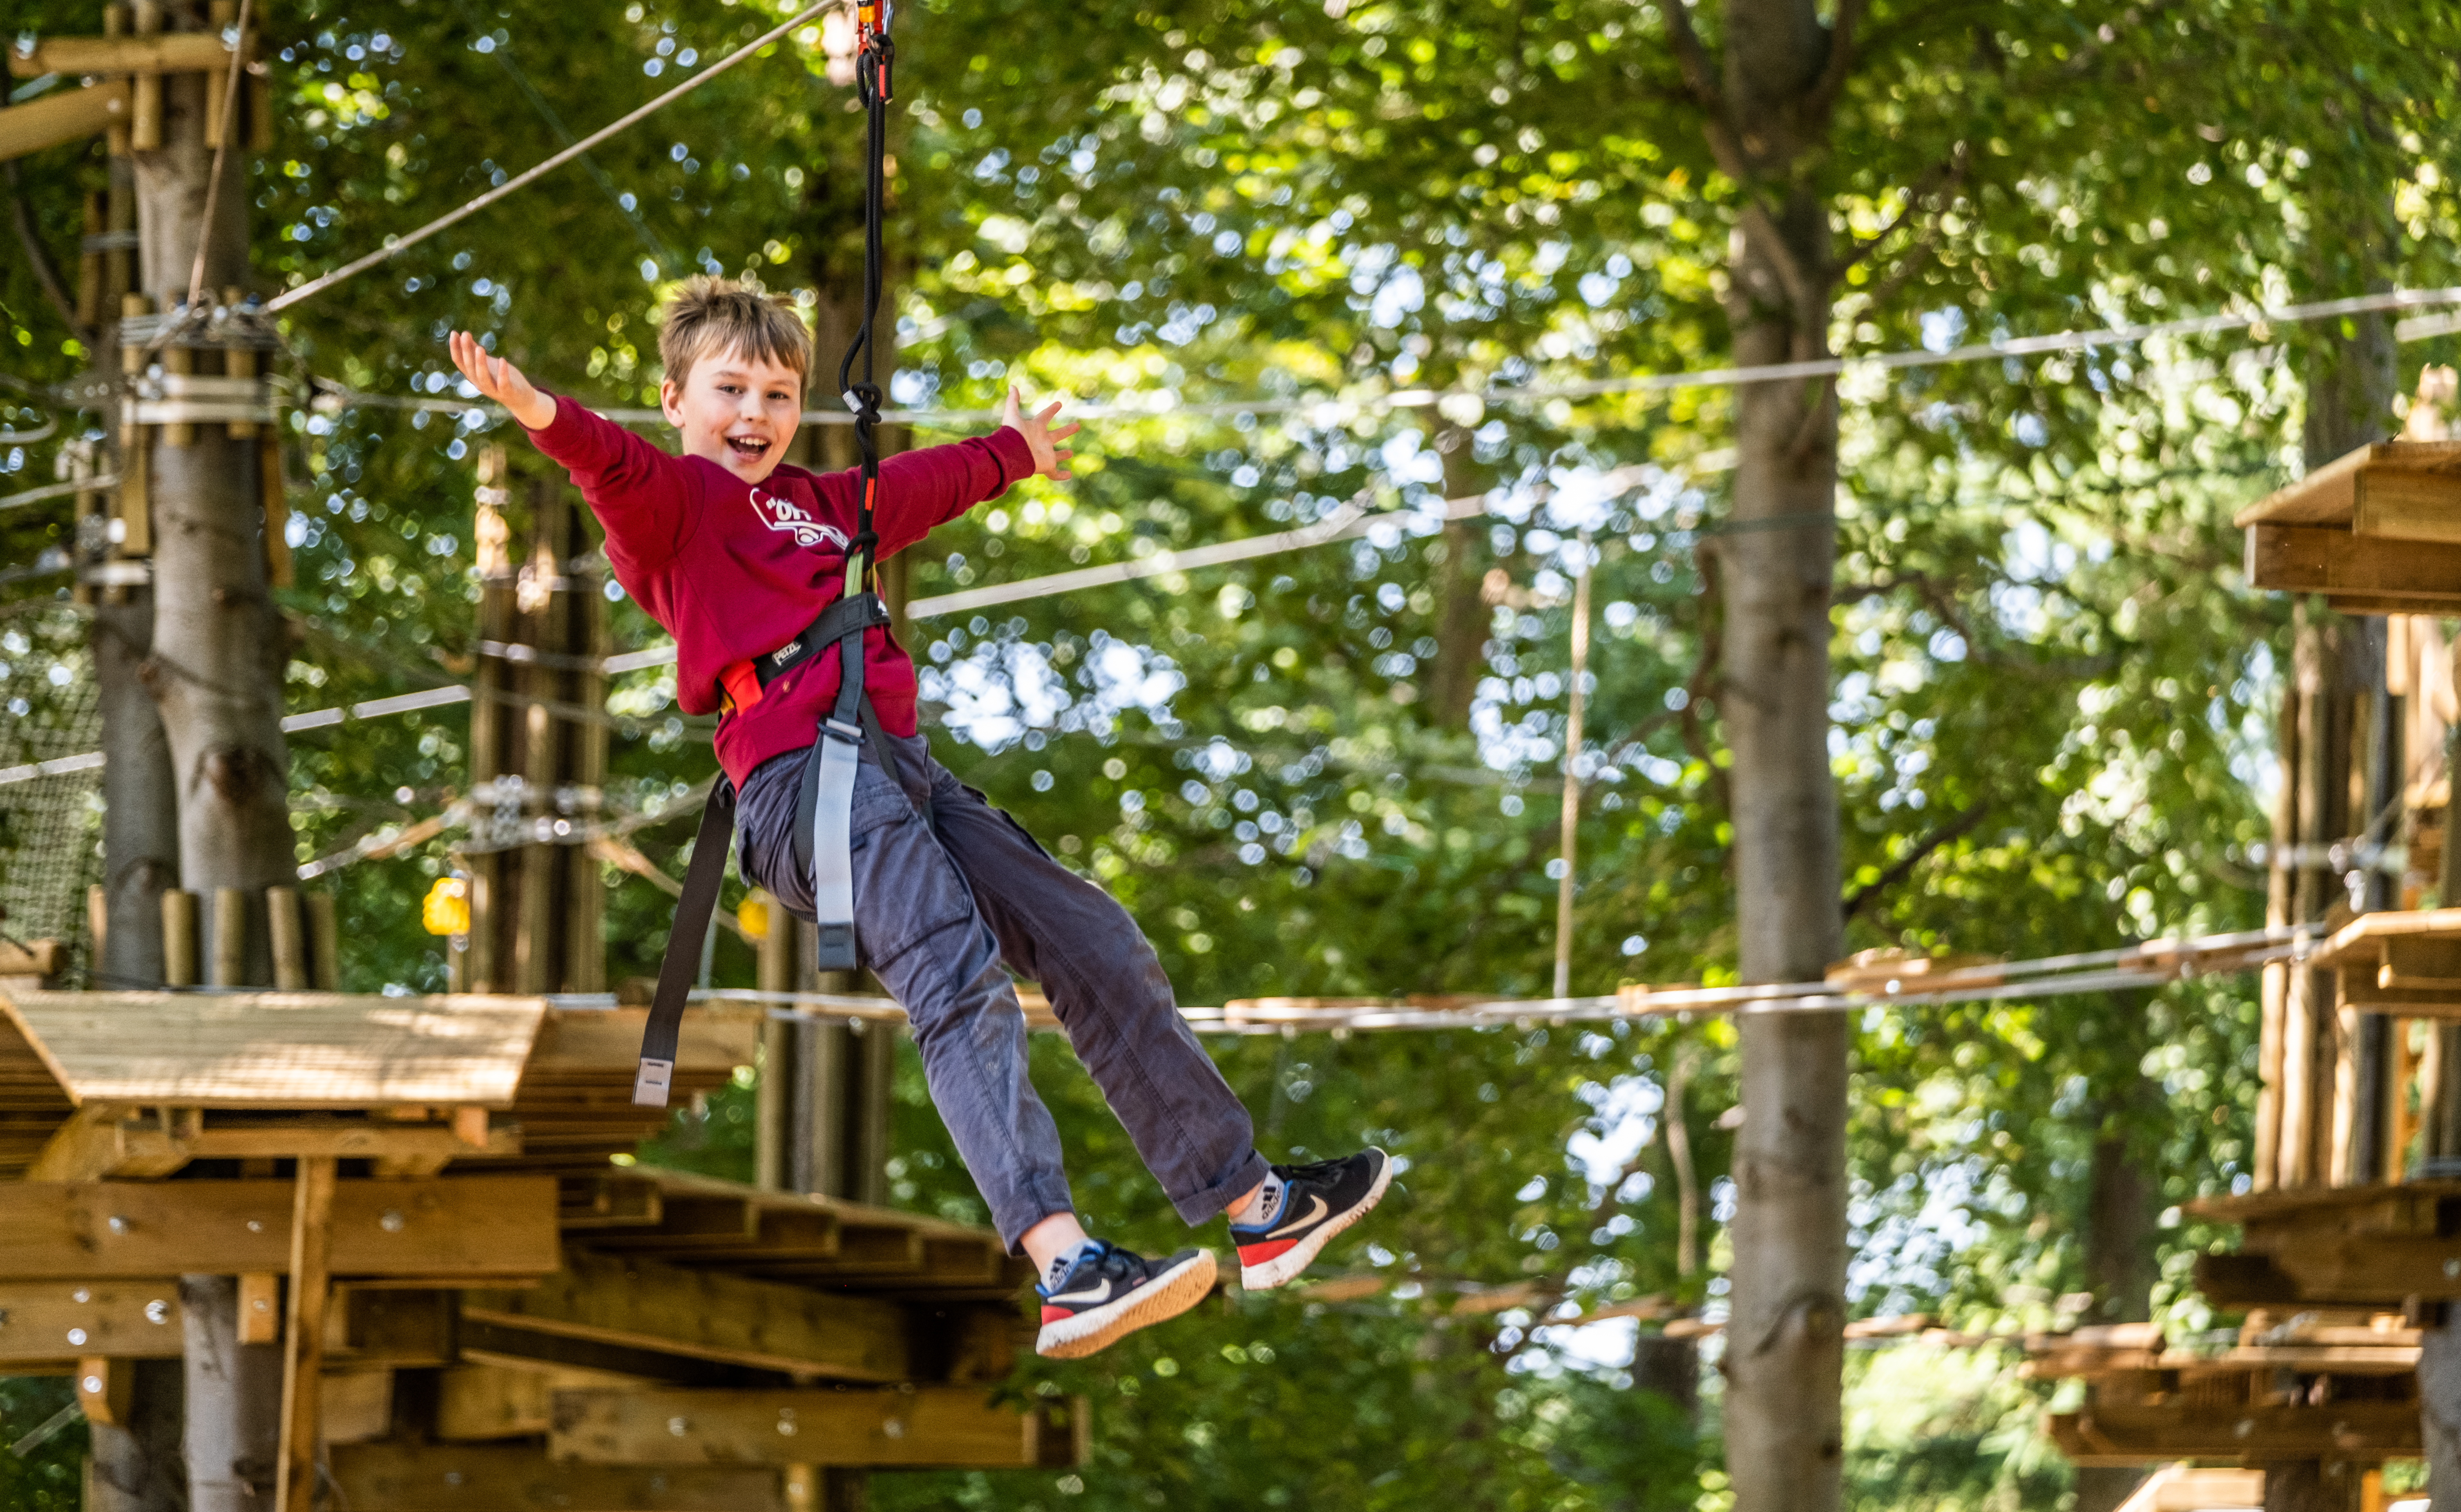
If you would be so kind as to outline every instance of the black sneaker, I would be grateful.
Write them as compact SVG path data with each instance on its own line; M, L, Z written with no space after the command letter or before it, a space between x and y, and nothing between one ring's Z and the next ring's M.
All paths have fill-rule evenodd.
M1163 1260L1151 1261L1096 1239L1056 1285L1036 1287L1042 1303L1038 1353L1048 1358L1079 1358L1097 1352L1124 1335L1187 1311L1209 1293L1217 1278L1213 1254L1204 1249L1182 1250Z
M1242 1285L1252 1291L1280 1287L1306 1269L1332 1238L1356 1223L1378 1203L1391 1180L1391 1159L1380 1148L1372 1147L1349 1157L1303 1165L1271 1167L1285 1184L1274 1213L1253 1227L1232 1223L1230 1232L1242 1264Z

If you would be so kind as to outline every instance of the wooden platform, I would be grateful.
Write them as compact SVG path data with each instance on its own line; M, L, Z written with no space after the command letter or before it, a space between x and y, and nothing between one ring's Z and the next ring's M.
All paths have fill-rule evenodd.
M170 1175L195 1161L325 1155L384 1162L384 1174L432 1174L449 1164L503 1172L593 1172L667 1126L666 1111L635 1107L630 1099L646 1008L561 1008L534 998L479 995L397 998L314 993L97 993L0 990L0 1179L36 1175L61 1180ZM698 1005L686 1015L674 1083L679 1100L718 1088L755 1055L763 1011L754 1006Z
M1081 1401L998 1395L1028 1329L1019 1294L1033 1268L987 1231L888 1209L623 1163L670 1116L630 1102L644 1010L567 1008L520 997L0 992L0 1371L76 1375L100 1404L124 1388L130 1362L182 1352L182 1274L239 1276L244 1341L283 1347L318 1385L320 1437L353 1512L536 1506L568 1512L633 1512L645 1507L798 1508L822 1466L1018 1468L1081 1463L1088 1420ZM674 1081L687 1096L720 1086L755 1054L762 1010L723 1004L690 1013ZM315 1325L292 1325L300 1274L330 1303Z
M2308 959L2310 967L2337 971L2340 1004L2359 1012L2410 1017L2461 1018L2461 908L2384 910L2359 916L2331 935Z
M2286 1315L2258 1309L2228 1348L2200 1349L2168 1341L2153 1324L2122 1325L2029 1337L2024 1374L2031 1378L2082 1378L2087 1398L2075 1412L2052 1415L2046 1428L2061 1450L2080 1465L2134 1465L2184 1459L2241 1463L2317 1458L2379 1461L2421 1453L2416 1380L2419 1336L2396 1316L2365 1311L2302 1310Z
M2237 1252L2197 1256L2196 1285L2217 1307L2283 1307L2308 1304L2400 1310L2411 1301L2461 1301L2461 1182L2439 1181L2342 1187L2312 1187L2200 1200L2183 1205L2195 1216L2241 1225L2243 1238Z
M2361 447L2240 512L2234 522L2246 531L2246 573L2254 587L2325 594L2333 607L2351 613L2450 614L2461 610L2461 442L2393 441Z

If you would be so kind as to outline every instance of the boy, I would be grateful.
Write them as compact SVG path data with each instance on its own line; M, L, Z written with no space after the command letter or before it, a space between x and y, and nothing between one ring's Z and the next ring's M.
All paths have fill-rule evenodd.
M1074 1047L1186 1223L1228 1215L1250 1289L1284 1284L1381 1198L1391 1168L1380 1149L1305 1166L1269 1165L1253 1147L1251 1120L1186 1026L1154 952L1113 899L1053 861L1016 823L934 763L916 729L913 664L882 627L864 631L864 680L895 771L862 741L850 818L855 935L866 962L908 1013L932 1096L1005 1243L1035 1260L1042 1301L1039 1353L1075 1358L1192 1306L1211 1289L1215 1261L1201 1247L1152 1261L1087 1236L1073 1212L1055 1125L1028 1081L1023 1018L1003 962L1043 985ZM681 432L681 456L669 455L571 401L540 394L515 367L456 331L449 348L462 374L524 424L542 452L567 468L603 525L615 578L676 641L678 703L690 713L722 710L715 748L737 793L742 872L804 920L815 918L814 840L797 808L820 728L839 692L841 658L816 655L762 686L751 664L797 641L840 592L859 513L857 475L817 475L781 461L798 425L811 355L809 335L794 312L760 292L718 279L694 278L669 303L660 334L665 418ZM874 521L883 559L1028 475L1064 480L1074 422L1053 429L1058 402L1028 417L1013 387L995 435L884 459Z

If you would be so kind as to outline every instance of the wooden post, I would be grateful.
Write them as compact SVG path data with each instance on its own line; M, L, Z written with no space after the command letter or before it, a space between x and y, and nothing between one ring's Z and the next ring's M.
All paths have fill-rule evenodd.
M210 926L213 945L211 985L223 987L247 985L246 962L249 939L247 893L238 887L218 887L214 892Z
M98 968L104 960L108 931L108 889L99 884L89 884L87 896L87 924L89 935L89 962Z
M238 1341L244 1345L271 1345L280 1341L283 1317L281 1277L272 1272L243 1273L238 1279Z
M470 740L472 786L524 826L523 843L472 856L469 983L477 991L594 991L605 986L600 864L578 841L599 820L609 734L603 722L559 713L559 707L594 711L604 700L605 602L597 575L584 564L590 545L580 502L561 478L541 476L523 490L529 530L520 552L508 513L514 502L501 448L482 450L474 535L481 576L480 640Z
M128 1424L134 1361L96 1356L78 1359L75 1381L78 1405L90 1422L121 1428Z
M332 1213L336 1182L336 1159L306 1156L298 1161L292 1223L289 1281L285 1321L284 1371L277 1492L274 1512L310 1512L316 1488L320 1439L320 1384L328 1291Z
M761 1024L755 1112L755 1180L760 1186L775 1189L786 1186L791 1163L787 1149L796 1057L797 1023L772 1016ZM757 986L765 992L793 990L801 928L777 899L767 898L767 929L759 946ZM790 1472L787 1482L791 1505L795 1480Z
M190 987L198 984L198 901L196 893L170 887L160 894L162 949L162 974L165 984L172 987Z
M310 985L307 946L299 891L294 887L274 886L266 890L269 940L273 961L274 985L281 990L305 990Z
M156 73L135 76L131 118L131 147L139 152L156 151L163 146L164 102L163 76ZM162 31L163 11L160 0L134 0L135 33L141 35L155 34Z
M312 953L311 978L314 989L325 991L340 990L336 905L331 894L319 892L308 895L305 901Z

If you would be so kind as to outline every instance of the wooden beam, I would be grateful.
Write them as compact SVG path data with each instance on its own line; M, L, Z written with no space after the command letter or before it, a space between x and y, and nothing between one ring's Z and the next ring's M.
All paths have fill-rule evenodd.
M2382 986L2382 968L2361 963L2343 967L2337 974L2340 987L2339 998L2341 1006L2360 1012L2436 1019L2461 1018L2461 990Z
M565 1178L560 1183L559 1225L567 1230L657 1225L663 1219L663 1199L656 1185L650 1181L606 1176Z
M38 39L29 54L8 49L10 71L15 77L32 78L54 73L76 75L141 74L150 75L227 71L231 53L217 32L197 32L112 37L74 36Z
M535 1079L617 1071L628 1087L635 1070L648 1009L548 1009L528 1061L528 1077ZM766 1012L757 1007L726 1004L700 1004L683 1018L676 1063L679 1076L689 1071L724 1076L736 1066L753 1063Z
M89 1422L112 1426L124 1426L127 1422L133 1392L134 1372L127 1364L102 1356L80 1357L75 1369L75 1383L78 1405Z
M2080 1465L2129 1465L2188 1459L2227 1461L2336 1459L2365 1460L2416 1457L2422 1452L2418 1402L2361 1399L2316 1406L2236 1406L2178 1403L2094 1404L2075 1413L2052 1415L2049 1434L2064 1453Z
M292 1219L285 1337L283 1406L274 1512L310 1512L316 1492L324 1339L337 1172L333 1157L312 1157L298 1161Z
M2331 528L2259 523L2247 530L2245 566L2250 586L2297 592L2390 596L2461 607L2461 543L2392 541Z
M23 104L0 109L0 160L8 160L96 135L130 117L129 85L120 79L78 89L57 92Z
M2226 1309L2297 1303L2300 1298L2297 1280L2274 1265L2270 1255L2245 1252L2231 1254L2199 1254L2194 1257L2194 1277L2197 1288L2214 1306Z
M150 1278L185 1271L229 1274L284 1269L289 1262L290 1201L289 1183L258 1181L0 1184L0 1275L23 1280ZM546 1275L560 1266L553 1178L508 1176L401 1182L349 1181L338 1183L333 1209L332 1268L336 1275L453 1278L481 1281Z
M146 1280L69 1282L0 1281L0 1363L45 1362L75 1357L151 1358L177 1357L182 1352L182 1316L175 1276Z
M650 1384L717 1388L742 1388L779 1384L776 1373L653 1350L501 1325L475 1318L462 1318L458 1325L458 1358L464 1363L500 1366L517 1370L570 1370Z
M327 1373L322 1375L319 1417L321 1442L326 1445L364 1442L387 1437L391 1433L395 1377L391 1371L378 1370L344 1373Z
M553 1458L606 1464L822 1465L888 1468L1030 1468L1052 1462L1045 1451L1045 1415L1000 1402L982 1387L925 1387L897 1390L792 1390L746 1392L584 1391L556 1393L547 1450ZM1063 1408L1053 1447L1073 1444Z
M186 1110L166 1128L157 1114L134 1114L118 1106L97 1104L83 1110L58 1131L29 1171L28 1180L75 1182L118 1177L158 1177L172 1174L197 1160L296 1159L321 1157L415 1164L421 1168L404 1174L434 1175L455 1157L463 1155L518 1156L523 1150L518 1129L490 1130L485 1144L474 1150L452 1123L398 1124L352 1120L253 1121L217 1124L203 1118L200 1110Z
M910 1316L905 1307L874 1299L830 1295L792 1287L641 1261L626 1262L575 1249L567 1267L529 1290L468 1291L461 1306L466 1318L713 1360L849 1380L895 1381L908 1378Z
M283 1314L281 1305L281 1277L273 1272L248 1272L238 1276L238 1299L237 1342L243 1345L269 1345L280 1342Z
M2275 1267L2294 1279L2302 1300L2373 1305L2397 1310L2408 1296L2439 1301L2461 1300L2461 1237L2383 1234L2319 1234L2269 1252Z
M2354 534L2411 541L2461 543L2461 474L2377 466L2362 470L2357 476L2352 528Z
M443 1372L439 1377L435 1437L445 1440L484 1441L545 1436L552 1424L552 1396L559 1391L603 1389L626 1385L625 1378L598 1372L559 1369L523 1369L473 1363Z
M764 1469L594 1466L555 1462L540 1448L527 1445L453 1444L426 1445L391 1441L334 1448L332 1468L343 1503L353 1512L786 1512L779 1475Z
M2291 524L2347 524L2354 516L2356 481L2363 474L2385 468L2411 472L2442 471L2461 467L2461 443L2394 440L2365 445L2309 471L2298 481L2237 512L2233 522L2242 528L2260 522Z
M325 1352L329 1368L346 1370L438 1368L451 1364L459 1357L457 1293L444 1290L371 1289L360 1286L339 1286L327 1316ZM243 1298L247 1278L243 1277Z

